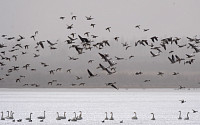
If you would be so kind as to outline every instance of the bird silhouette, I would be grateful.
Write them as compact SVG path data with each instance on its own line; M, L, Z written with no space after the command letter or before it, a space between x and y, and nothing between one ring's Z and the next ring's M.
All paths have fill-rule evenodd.
M87 71L89 75L88 78L94 77L98 75L97 74L93 74L88 68Z

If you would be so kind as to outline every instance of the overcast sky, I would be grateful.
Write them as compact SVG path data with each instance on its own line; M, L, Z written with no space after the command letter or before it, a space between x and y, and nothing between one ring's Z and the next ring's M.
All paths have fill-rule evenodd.
M84 87L105 87L104 83L111 82L117 82L117 86L122 87L177 87L181 85L189 87L199 87L200 63L199 53L195 53L191 48L187 48L189 40L185 37L196 38L200 38L199 30L200 26L199 6L200 0L125 0L73 0L14 0L0 0L0 13L1 17L0 26L0 35L8 35L5 37L15 37L14 40L9 41L2 37L0 39L0 44L5 44L6 48L0 48L0 52L5 51L6 55L0 54L4 57L10 57L12 61L0 60L6 66L1 66L0 83L0 87L21 87L25 84L31 84L33 83L40 84L40 87L53 87L46 84L54 79L64 87L71 87L70 84L75 83L77 85L82 82L86 83ZM84 51L85 53L79 55L73 48L69 49L69 45L65 42L73 31L76 33L75 37L78 38L77 34L85 37L84 32L90 32L90 34L99 36L94 40L91 36L87 38L95 41L91 44L100 42L103 40L108 40L111 46L106 46L100 50L96 48ZM180 48L175 45L168 45L166 50L162 49L161 55L153 58L149 51L157 52L150 47L141 45L135 46L136 41L144 39L151 43L151 36L157 36L159 40L153 44L160 47L161 39L172 37L176 37L180 38L179 45L187 44L187 46ZM108 68L108 63L103 61L99 55L99 53L109 53L110 58L117 63L115 74L109 75L100 69L96 69L100 63ZM193 54L195 59L194 63L184 65L184 60L179 63L171 64L168 58L173 54L188 60L185 54ZM56 50L50 50L47 42L44 43L45 49L40 48L38 53L35 48L37 42L49 40L53 43L57 42ZM19 48L19 50L13 52L9 52L18 42L23 46L29 44L29 49ZM88 78L87 68L100 75L98 77ZM20 70L12 72L6 77L7 71L13 66L19 66ZM62 68L61 72L57 72L53 75L49 75L49 70L58 68ZM121 43L127 42L131 47L126 50ZM29 71L21 68L28 63L30 64ZM78 57L79 59L75 61L71 61L68 56ZM49 66L45 68L41 66L40 62L46 62ZM24 36L25 40L17 41L19 35ZM36 41L30 38L37 31ZM116 60L114 56L126 58L124 60ZM20 78L20 74L27 77L21 78L20 83L15 80ZM67 29L67 25L74 24L71 30ZM140 71L144 73L136 77L135 73ZM85 19L90 16L95 19L89 21ZM81 45L80 39L76 39L75 43ZM158 72L163 72L164 76L157 76ZM96 24L94 28L90 27L91 22ZM111 32L106 31L106 27L111 27ZM77 16L76 20L70 19L73 15ZM84 77L80 80L76 80L76 76ZM118 42L113 39L117 36L120 38ZM92 64L87 64L90 59L94 60ZM33 58L34 54L39 54L39 57ZM17 55L17 61L14 60L13 55ZM66 73L67 69L72 69L70 73ZM172 75L174 72L179 72L179 75ZM62 16L66 18L64 20L58 19ZM132 55L135 55L132 59L127 59ZM134 27L140 24L140 29ZM28 53L24 55L21 54L22 51ZM143 29L150 29L144 33ZM33 67L36 71L30 71ZM143 82L146 80L151 80L148 82ZM175 53L169 54L170 51Z

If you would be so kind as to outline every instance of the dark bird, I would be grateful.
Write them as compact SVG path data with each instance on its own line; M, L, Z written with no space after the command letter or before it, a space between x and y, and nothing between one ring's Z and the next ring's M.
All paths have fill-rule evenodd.
M162 72L158 72L157 76L158 75L163 76L164 73Z
M199 111L197 111L193 109L192 108L193 113L197 113Z
M84 86L86 84L84 83L80 83L79 86L82 86L80 85Z
M48 40L47 39L47 43L52 46L56 45L58 43L53 43Z
M183 100L178 100L182 103L185 103L187 101Z
M38 35L38 31L35 31L35 37L36 35L37 33Z
M97 74L93 74L88 68L87 70L89 75L88 78L90 78L96 76L97 76Z
M196 55L192 55L186 54L187 58L191 58L195 56Z
M115 56L116 60L124 60L124 58Z
M95 60L89 60L88 63L91 63Z
M118 90L118 89L120 89L115 86L116 82L112 82L114 83L106 83L105 82L106 86L110 86Z
M159 56L159 54L155 54L151 51L149 52L153 55L151 56L154 57Z
M8 35L1 35L1 37L6 37Z
M173 75L178 75L180 73L176 72L173 72L172 76Z
M182 89L186 87L183 86L179 85L179 89Z
M99 64L98 68L97 66L97 69L100 68L103 70L107 70L106 69L102 64Z
M44 49L44 47L43 42L46 42L44 41L40 41L36 44L39 45Z
M132 55L128 57L130 58L129 59L133 58L135 56Z
M158 41L158 37L156 36L150 38L153 42Z
M89 37L89 33L91 32L86 32L83 34L88 36L86 37Z
M69 35L72 35L73 39L76 33L72 33Z
M67 25L67 29L72 29L73 28L73 24L69 25Z
M137 25L134 27L140 29L140 25Z
M90 24L91 27L92 25L93 29L96 24Z
M87 21L88 20L90 20L95 19L90 16L89 17L86 16Z
M15 38L16 37L10 37L5 39L10 40L11 40Z
M62 16L58 18L62 20L66 18Z
M76 80L78 80L82 79L82 77L76 76Z
M20 82L20 78L18 78L17 80L16 78L16 83L19 82Z
M17 41L21 41L22 40L26 38L20 35L18 36L21 37L17 39Z
M79 58L71 57L69 55L69 60L77 60Z
M106 70L109 76L110 75L117 72L116 71L115 69L114 72L109 71L108 68L105 68L105 72Z
M144 32L148 31L150 29L143 29Z
M107 27L106 30L108 30L110 32L111 27Z
M29 49L27 48L31 45L25 45L24 48L27 49Z
M118 41L119 37L114 37L114 40L117 41Z
M143 82L150 82L150 80L146 80Z
M72 16L71 20L72 19L73 20L74 19L75 21L77 16Z
M99 36L93 35L92 36L91 34L92 38L97 38Z
M173 54L171 58L169 56L168 59L170 60L171 64L174 64L175 62L175 58Z
M35 40L35 35L33 35L29 38L33 38L34 42Z
M71 73L71 69L68 69L67 72Z
M78 35L80 39L82 42L83 43L90 43L90 41L86 38L84 38L79 35Z

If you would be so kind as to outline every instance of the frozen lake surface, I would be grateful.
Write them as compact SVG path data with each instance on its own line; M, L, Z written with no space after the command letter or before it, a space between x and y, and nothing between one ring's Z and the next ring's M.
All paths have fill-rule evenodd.
M108 125L117 124L134 125L132 124L141 125L192 125L200 125L200 90L198 89L187 89L183 90L165 89L129 89L127 90L123 89L119 90L109 89L0 89L0 111L4 111L4 117L8 116L6 111L13 111L14 115L15 123L8 119L4 120L0 120L0 125L8 125L12 124L26 125L30 124L61 125L94 125L103 124ZM82 115L83 119L75 122L71 121L69 123L68 119L73 118L75 111L79 116L79 111L82 111ZM108 112L108 118L110 118L110 112L114 112L113 113L114 120L107 120L103 123L101 122L105 117L105 112ZM57 115L56 112L63 116L64 112L66 112L66 119L56 120ZM42 122L36 118L39 116L43 116L44 109L46 112L46 119ZM28 122L25 118L29 117L29 113L33 112L32 113L32 122ZM138 112L137 113L138 120L134 120L130 119L134 116L134 112ZM179 112L177 111L182 111L182 120L178 120ZM189 116L189 120L183 120L186 116L187 112L190 112ZM151 112L155 114L155 121L151 120L152 116ZM193 113L192 109L199 111L198 113ZM187 101L184 103L179 102L183 99ZM22 119L22 122L17 122L18 119ZM119 123L122 119L124 123Z

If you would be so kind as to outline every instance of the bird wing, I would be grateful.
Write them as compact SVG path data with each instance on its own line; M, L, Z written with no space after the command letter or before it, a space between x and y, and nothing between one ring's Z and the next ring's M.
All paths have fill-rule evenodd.
M89 75L92 76L93 76L93 75L89 69L87 69Z
M112 87L118 90L118 88L113 84L111 84Z
M157 56L151 51L149 52L153 55L151 56Z
M42 42L39 42L40 46L44 49L44 46Z

